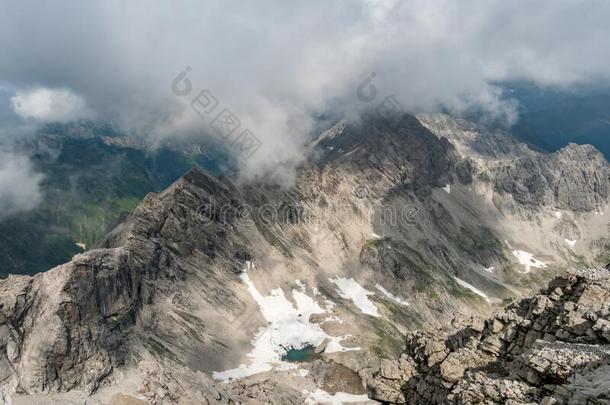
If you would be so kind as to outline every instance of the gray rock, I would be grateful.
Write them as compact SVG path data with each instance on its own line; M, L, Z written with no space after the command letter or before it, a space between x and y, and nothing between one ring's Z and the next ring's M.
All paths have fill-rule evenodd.
M497 315L497 319L514 320L503 327L496 319L489 320L476 348L455 345L460 342L452 337L470 328L455 332L450 336L445 335L451 350L440 364L429 366L427 357L417 350L416 342L423 343L421 338L408 337L406 355L411 358L410 364L415 371L400 384L394 384L393 388L398 388L408 403L418 404L511 403L544 403L548 404L569 403L607 403L607 386L601 390L593 388L607 383L606 369L610 370L610 346L603 334L608 325L608 314L605 310L610 304L610 272L603 277L588 278L586 273L562 276L552 281L549 287L533 297L512 305ZM513 340L510 351L503 351L502 341ZM550 336L555 331L555 341L539 340L544 334ZM517 327L515 320L524 316L529 322ZM399 393L386 392L384 398L397 397ZM558 294L554 285L563 284L562 294ZM592 313L597 320L594 324L586 320L584 316L591 318ZM434 344L439 345L440 330ZM376 376L369 383L376 384ZM604 382L591 383L605 378Z

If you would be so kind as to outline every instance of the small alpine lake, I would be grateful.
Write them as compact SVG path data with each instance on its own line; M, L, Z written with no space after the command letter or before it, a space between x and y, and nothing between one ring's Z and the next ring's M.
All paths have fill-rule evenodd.
M314 359L318 355L315 351L315 347L310 345L309 345L299 349L290 348L281 358L283 361L294 362L308 362Z

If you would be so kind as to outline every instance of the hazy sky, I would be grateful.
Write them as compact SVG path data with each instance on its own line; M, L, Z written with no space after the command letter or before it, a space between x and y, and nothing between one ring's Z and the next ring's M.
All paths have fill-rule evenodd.
M200 90L209 89L222 108L229 108L246 128L262 141L262 147L243 165L254 170L300 155L299 145L312 128L312 117L326 111L351 115L372 105L356 98L357 85L374 71L379 98L392 93L410 111L435 111L442 107L458 113L469 108L480 108L498 119L514 120L514 105L500 101L501 91L492 85L494 81L523 79L547 86L568 86L609 80L610 1L602 0L541 0L537 1L447 0L382 1L378 0L237 1L227 0L201 1L23 1L0 1L0 119L30 125L53 120L61 121L82 117L113 120L124 130L156 138L209 134L209 120L200 118L188 104ZM189 98L176 96L170 89L173 78L189 65L193 91Z

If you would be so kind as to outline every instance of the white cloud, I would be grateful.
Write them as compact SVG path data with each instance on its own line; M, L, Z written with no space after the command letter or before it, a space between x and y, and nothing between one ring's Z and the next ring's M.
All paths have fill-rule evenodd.
M43 176L35 172L28 157L21 155L12 153L0 152L0 219L35 208L41 202L41 194L39 186Z
M37 121L48 122L65 122L77 119L86 116L86 108L84 99L67 89L36 88L38 89L23 91L17 91L15 95L10 99L11 105L16 114L25 119L33 119Z
M89 108L126 129L156 138L210 134L210 126L190 109L189 100L176 97L170 91L171 80L186 66L193 67L189 77L196 91L209 88L224 107L230 108L264 144L246 165L253 170L301 155L300 143L314 125L315 117L327 112L356 113L372 106L391 93L411 112L432 112L443 108L458 113L477 108L509 121L515 117L515 105L504 102L495 81L525 79L546 86L569 86L610 80L610 57L605 51L610 33L610 2L603 0L548 0L532 1L430 0L313 0L299 3L274 0L246 3L233 0L133 2L60 0L50 3L26 0L6 3L0 16L0 80L15 84L46 83L50 88L71 88L85 99ZM368 105L355 98L358 84L374 71L378 98ZM51 109L32 108L30 115L49 116Z

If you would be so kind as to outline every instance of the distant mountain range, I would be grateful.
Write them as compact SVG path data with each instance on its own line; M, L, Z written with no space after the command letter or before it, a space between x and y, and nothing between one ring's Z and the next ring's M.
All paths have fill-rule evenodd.
M43 201L36 209L7 218L0 222L0 278L10 274L34 274L70 260L73 255L89 247L115 225L119 219L132 211L147 193L162 190L195 165L216 174L232 164L227 154L218 146L211 144L185 144L162 145L153 149L133 138L119 133L110 125L83 121L69 124L49 124L40 129L40 133L19 145L19 150L31 157L36 171L44 175L41 187Z

